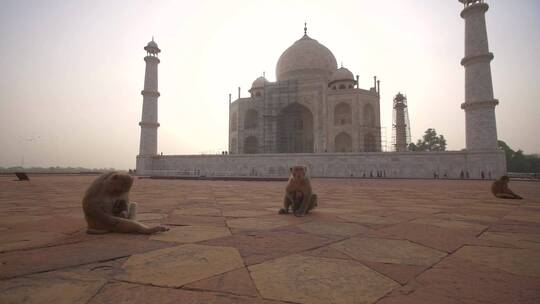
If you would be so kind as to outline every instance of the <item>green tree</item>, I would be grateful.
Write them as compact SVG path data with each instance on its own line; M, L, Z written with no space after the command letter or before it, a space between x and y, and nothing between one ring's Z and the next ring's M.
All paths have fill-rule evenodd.
M436 130L432 128L428 128L423 136L423 138L418 140L416 144L411 142L408 147L410 151L445 151L447 146L446 140L443 135L437 135Z
M498 143L499 148L503 150L505 153L507 165L507 169L509 172L528 173L536 173L540 172L540 157L537 155L529 155L525 154L520 148L516 152L508 145L503 141L499 140Z

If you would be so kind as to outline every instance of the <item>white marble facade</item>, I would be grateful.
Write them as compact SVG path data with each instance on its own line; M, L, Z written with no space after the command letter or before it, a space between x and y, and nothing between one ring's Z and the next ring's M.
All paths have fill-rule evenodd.
M376 83L369 89L358 88L357 80L351 71L343 67L338 68L336 59L329 49L306 34L283 52L277 63L276 70L277 81L271 82L263 77L256 78L249 91L250 97L239 98L230 104L229 125L229 154L294 153L369 152L381 151L380 130L380 98Z

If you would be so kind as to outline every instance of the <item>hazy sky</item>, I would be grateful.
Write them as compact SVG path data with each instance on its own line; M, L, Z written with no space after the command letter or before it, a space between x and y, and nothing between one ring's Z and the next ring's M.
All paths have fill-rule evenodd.
M20 165L24 157L24 166L71 166L133 168L139 144L144 68L144 47L153 35L161 50L159 70L159 150L166 154L192 154L216 152L227 149L228 127L228 92L236 98L239 85L245 97L253 80L265 71L268 79L275 82L275 66L281 53L303 35L303 22L308 21L308 34L329 48L340 62L360 77L360 87L369 89L374 74L381 78L381 114L389 145L391 138L392 98L399 90L408 96L412 139L420 138L426 128L433 127L447 138L449 150L459 150L465 147L464 111L459 109L464 97L464 70L459 63L463 55L463 21L459 16L462 6L457 0L341 1L233 1L43 1L2 1L0 16L0 166ZM540 0L488 0L490 7L487 18L490 47L495 56L492 66L495 96L501 101L496 110L499 137L515 149L520 148L527 153L540 153L540 105Z

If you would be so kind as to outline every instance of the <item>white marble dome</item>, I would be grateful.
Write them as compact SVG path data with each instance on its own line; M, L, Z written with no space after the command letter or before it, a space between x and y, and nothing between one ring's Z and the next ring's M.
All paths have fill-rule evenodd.
M330 78L330 83L338 81L355 81L354 76L352 72L346 68L342 67L341 67L335 71Z
M258 77L252 84L252 88L261 88L265 86L268 82L266 78L262 76L260 77Z
M330 50L316 40L305 35L282 53L278 61L276 68L277 81L292 79L305 79L321 77L329 77L337 68L337 63L336 59Z

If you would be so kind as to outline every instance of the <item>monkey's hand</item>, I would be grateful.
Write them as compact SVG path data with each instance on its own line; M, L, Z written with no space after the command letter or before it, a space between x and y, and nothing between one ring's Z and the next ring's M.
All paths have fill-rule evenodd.
M289 210L284 208L281 208L278 213L281 214L288 214L289 212Z
M157 226L149 228L149 234L152 234L160 232L165 232L171 230L167 227L163 226Z

